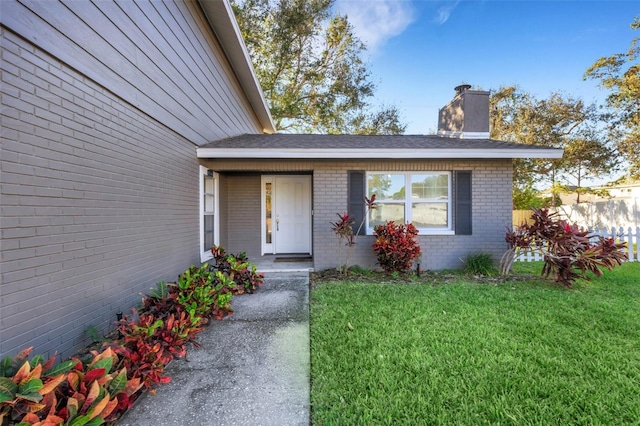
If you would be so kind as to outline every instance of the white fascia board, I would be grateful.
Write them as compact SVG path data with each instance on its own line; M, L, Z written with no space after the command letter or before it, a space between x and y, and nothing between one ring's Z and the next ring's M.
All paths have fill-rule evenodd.
M561 158L563 154L563 149L542 149L538 150L524 149L476 149L472 150L454 149L393 149L374 149L370 150L358 149L315 149L305 148L271 149L226 148L222 149L214 148L197 148L197 158L255 159L279 158L288 159L350 159L373 158L408 159L433 159L472 158L488 159L503 158Z

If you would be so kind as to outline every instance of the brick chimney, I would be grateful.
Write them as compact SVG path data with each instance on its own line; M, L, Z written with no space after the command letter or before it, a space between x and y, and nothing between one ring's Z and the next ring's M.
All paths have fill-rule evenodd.
M465 84L455 87L456 94L452 100L445 106L439 110L438 129L437 135L446 137L466 139L489 139L489 91L472 90L470 85Z

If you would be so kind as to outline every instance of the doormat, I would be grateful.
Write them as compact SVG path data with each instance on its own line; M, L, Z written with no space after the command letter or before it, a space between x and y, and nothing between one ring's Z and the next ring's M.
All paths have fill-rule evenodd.
M307 262L312 261L312 257L308 256L306 257L276 257L274 261L275 262Z

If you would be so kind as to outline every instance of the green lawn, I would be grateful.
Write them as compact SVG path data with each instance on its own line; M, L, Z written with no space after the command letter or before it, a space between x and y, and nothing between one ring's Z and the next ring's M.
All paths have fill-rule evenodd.
M528 278L507 282L473 282L462 275L447 276L447 282L441 285L438 279L404 284L361 282L319 282L311 292L312 420L315 425L439 424L453 425L506 424L522 425L573 424L640 425L640 263L628 263L591 282L579 281L572 290L525 274L540 271L541 264L516 264L515 273Z

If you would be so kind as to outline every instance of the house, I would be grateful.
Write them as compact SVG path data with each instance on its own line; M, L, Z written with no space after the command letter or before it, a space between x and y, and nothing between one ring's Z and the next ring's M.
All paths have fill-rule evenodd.
M216 212L213 229L218 230L212 240L233 251L246 250L250 258L276 254L312 254L315 270L321 270L343 264L346 250L342 250L330 224L336 221L338 213L347 212L356 220L356 229L363 218L365 222L349 263L374 268L377 261L372 251L373 227L388 220L413 223L420 230L419 241L423 254L420 264L423 269L459 268L462 264L460 259L475 251L488 251L498 259L507 248L504 238L506 228L511 226L512 198L512 158L561 157L561 150L489 140L489 92L473 90L468 86L459 86L451 102L439 111L438 135L411 135L389 136L266 134L242 135L210 142L197 148L204 175L216 189L210 209ZM364 196L377 195L377 208L365 215ZM207 258L207 243L202 246L204 262Z
M350 263L374 267L372 226L385 220L412 221L420 230L423 269L459 267L461 256L482 249L498 256L505 250L504 231L511 223L512 157L559 157L563 151L489 140L488 93L460 86L451 103L442 108L437 136L366 136L277 134L227 0L112 2L70 2L7 0L0 2L2 65L1 249L0 316L0 357L33 345L35 352L65 358L89 343L85 332L91 325L105 331L121 312L128 312L157 281L174 279L190 265L209 260L211 244L220 244L231 252L246 251L251 258L279 255L310 255L317 270L344 263L331 224L343 210L366 222ZM375 192L379 208L365 216L363 196Z
M598 201L612 199L629 199L640 198L640 180L634 180L630 178L626 178L594 188L596 191L606 191L607 195L599 195L595 197L593 201Z
M90 325L103 331L112 326L118 312L127 313L159 280L173 281L192 264L200 264L199 163L195 148L217 140L244 134L269 133L275 130L228 1L113 2L4 0L0 2L2 92L1 210L0 357L34 345L34 352L65 359L90 342L85 333Z

